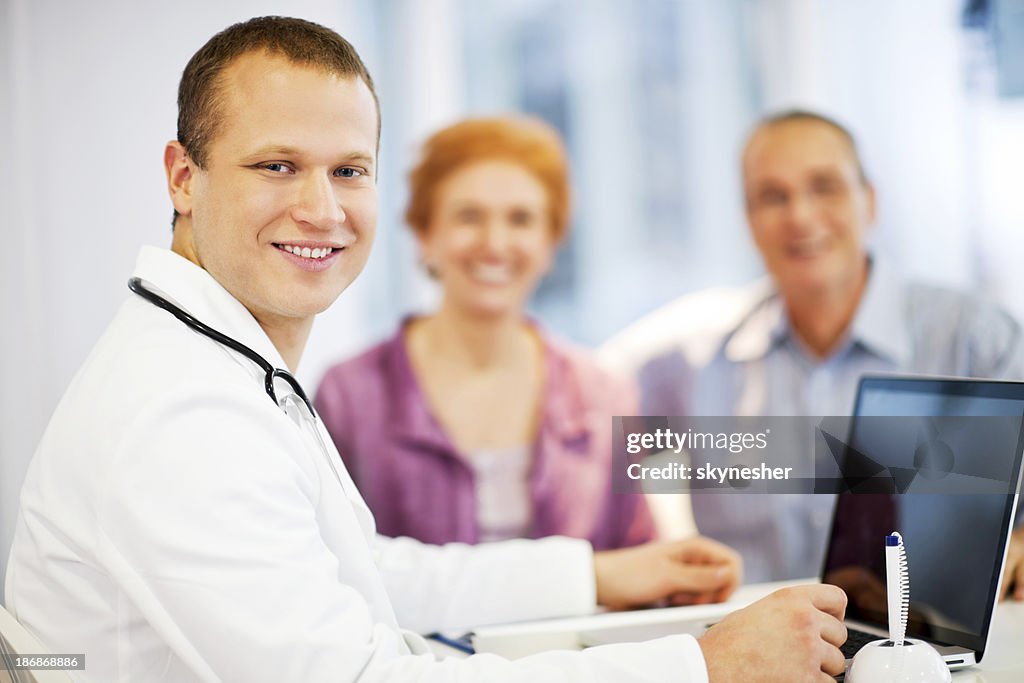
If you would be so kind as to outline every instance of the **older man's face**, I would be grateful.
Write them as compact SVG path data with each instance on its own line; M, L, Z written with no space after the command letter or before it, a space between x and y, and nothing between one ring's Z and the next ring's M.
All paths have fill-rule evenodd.
M874 220L875 206L873 189L860 177L853 151L845 138L830 126L816 121L791 121L770 126L756 133L747 148L743 161L743 170L748 222L767 269L787 297L839 288L856 282L863 271L866 257L865 236Z
M181 252L207 270L265 326L308 320L328 307L362 270L368 256L376 225L375 165L378 123L375 102L366 84L358 77L339 77L311 67L293 64L283 57L259 52L242 55L224 71L223 79L222 126L209 146L206 169L197 169L175 207L190 218L191 232L181 237Z

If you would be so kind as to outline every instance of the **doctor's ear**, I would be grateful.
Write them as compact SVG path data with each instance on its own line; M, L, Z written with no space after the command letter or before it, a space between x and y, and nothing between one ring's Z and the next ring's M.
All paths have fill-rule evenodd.
M183 215L191 215L192 209L192 183L196 169L194 163L188 156L187 152L182 144L175 139L166 144L164 155L164 164L167 177L169 194L176 213Z

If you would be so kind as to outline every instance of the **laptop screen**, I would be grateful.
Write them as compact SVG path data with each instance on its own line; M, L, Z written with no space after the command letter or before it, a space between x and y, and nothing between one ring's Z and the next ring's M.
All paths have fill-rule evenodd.
M910 489L903 493L843 493L838 496L822 574L824 582L844 587L850 599L846 617L886 628L888 624L883 536L895 530L903 534L908 558L911 603L907 635L983 652L994 605L1016 497L1002 493L918 493ZM1000 472L999 478L1014 482L1008 489L1016 491L1020 473L1024 419L1024 383L874 377L861 379L848 443L854 448L868 447L874 459L889 458L891 462L878 461L880 465L902 468L920 452L921 438L951 441L957 462L953 475ZM916 426L923 418L992 417L988 420L958 420L957 434L947 439L934 425ZM886 429L868 417L907 418L908 429ZM918 429L917 444L905 441Z

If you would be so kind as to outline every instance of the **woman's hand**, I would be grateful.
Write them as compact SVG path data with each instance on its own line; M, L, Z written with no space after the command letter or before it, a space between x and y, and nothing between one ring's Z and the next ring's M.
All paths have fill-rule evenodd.
M711 539L698 536L677 541L653 542L630 548L595 553L594 558L598 603L613 609L622 609L645 606L664 601L672 605L701 604L724 601L740 584L742 575L741 558L735 551Z

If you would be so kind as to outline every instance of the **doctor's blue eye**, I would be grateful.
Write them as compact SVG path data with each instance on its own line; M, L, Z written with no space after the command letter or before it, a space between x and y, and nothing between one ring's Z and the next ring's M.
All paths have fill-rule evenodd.
M278 162L272 162L270 163L262 164L260 168L274 173L278 173L287 172L291 170L286 164Z
M358 177L365 174L359 169L351 167L344 167L336 170L334 175L338 177L349 178L353 178Z

